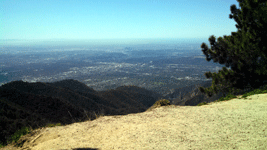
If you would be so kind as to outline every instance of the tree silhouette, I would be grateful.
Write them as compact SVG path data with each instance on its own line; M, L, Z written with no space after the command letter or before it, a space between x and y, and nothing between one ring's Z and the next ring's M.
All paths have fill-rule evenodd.
M266 77L267 73L267 58L266 43L267 11L267 4L266 0L238 0L240 8L237 8L235 4L230 7L231 13L229 16L230 19L234 19L237 24L235 25L238 31L232 33L228 36L225 35L216 39L214 35L210 36L209 41L211 46L210 48L204 43L201 44L202 51L206 57L207 62L208 61L212 60L217 63L223 64L227 67L224 67L217 73L206 72L205 74L206 78L212 78L212 86L207 88L199 87L199 90L209 96L209 97L216 93L220 91L225 95L227 93L236 93L246 89L253 89L258 88L262 85L264 85L264 81L267 81Z

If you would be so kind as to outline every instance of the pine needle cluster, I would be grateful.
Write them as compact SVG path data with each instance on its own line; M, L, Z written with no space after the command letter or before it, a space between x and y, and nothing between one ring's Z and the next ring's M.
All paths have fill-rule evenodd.
M237 31L232 33L228 36L225 35L216 39L215 35L210 36L209 41L211 46L210 48L204 43L201 45L202 51L206 57L207 61L213 60L213 62L222 64L226 65L216 73L206 72L205 74L206 78L212 78L212 86L207 88L201 87L198 89L203 93L211 97L214 93L223 92L225 96L228 93L236 94L242 91L250 90L258 88L263 85L267 82L266 75L267 77L267 61L266 40L267 31L266 33L267 21L267 2L264 0L238 0L240 8L237 8L235 4L230 7L231 13L229 16L230 19L234 19L237 24L236 25Z

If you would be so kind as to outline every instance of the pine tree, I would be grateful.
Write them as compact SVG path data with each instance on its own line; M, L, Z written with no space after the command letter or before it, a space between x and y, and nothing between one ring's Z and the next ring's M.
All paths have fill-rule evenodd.
M230 7L231 13L229 16L230 19L234 19L237 24L236 25L237 31L232 33L228 36L225 35L216 39L214 35L210 36L209 40L211 47L210 49L204 42L201 46L202 51L206 57L207 61L213 60L215 62L226 65L217 73L206 72L205 74L206 78L212 78L212 86L207 88L199 87L199 90L204 93L210 97L215 93L218 93L219 91L223 92L225 97L225 93L231 93L233 94L241 91L245 89L253 89L258 88L262 85L264 85L264 81L267 81L267 55L266 46L267 42L266 40L267 32L266 34L267 20L267 4L266 0L238 0L240 8L236 8L236 4Z

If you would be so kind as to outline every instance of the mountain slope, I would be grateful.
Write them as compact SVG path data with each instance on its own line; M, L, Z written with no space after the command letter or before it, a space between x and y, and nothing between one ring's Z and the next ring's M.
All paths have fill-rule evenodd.
M55 82L49 83L45 83L53 86L60 87L70 89L73 91L80 92L92 93L96 93L98 92L93 89L89 87L85 84L73 79L66 79L64 80L63 80Z
M39 82L35 83L31 83L20 81L14 81L1 86L0 89L0 97L1 101L0 105L1 129L5 129L4 138L6 141L11 135L24 126L30 126L33 128L39 127L51 123L56 123L67 124L79 121L92 120L96 118L96 114L107 115L121 115L133 113L143 112L156 102L157 98L143 93L150 92L150 91L140 88L136 91L118 89L107 91L97 92L76 80L65 80L53 83L45 83ZM11 113L9 109L13 110L16 113ZM26 115L21 116L19 112ZM14 126L11 128L6 128L9 126ZM2 140L1 142L7 142ZM37 119L32 119L34 117Z
M136 86L122 86L112 90L102 91L97 92L76 80L65 80L52 83L45 83L39 82L35 83L31 83L20 81L14 81L1 86L0 89L0 115L2 124L1 124L0 129L3 129L1 142L5 142L15 131L20 129L24 126L35 128L46 125L50 123L57 124L55 123L68 124L79 121L92 120L96 118L96 114L100 114L105 116L120 115L125 115L135 113L145 112L148 109L158 100L162 98L162 95L156 93ZM210 98L208 98L199 92L198 85L177 89L168 97L174 97L178 95L178 98L171 99L175 105L189 105L194 106L202 102L211 102L223 96L219 94ZM207 87L211 85L211 82L204 82L199 85Z
M93 121L88 121L69 125L50 128L45 128L38 130L30 135L24 136L20 141L23 145L20 149L37 149L41 150L48 149L97 149L101 150L108 149L175 149L179 150L186 149L265 149L267 146L266 139L267 141L267 119L267 94L259 94L247 97L247 99L234 99L227 101L223 101L201 106L165 106L141 113L118 116L107 116L101 117ZM15 148L11 145L5 148Z

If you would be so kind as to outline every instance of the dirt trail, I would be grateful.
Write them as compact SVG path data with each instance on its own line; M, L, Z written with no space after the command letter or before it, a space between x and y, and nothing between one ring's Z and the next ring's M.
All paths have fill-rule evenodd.
M122 116L107 116L101 117L95 120L63 126L41 129L38 134L28 137L22 148L16 148L9 146L3 149L47 150L68 149L68 150L75 149L97 149L101 150L118 149L124 150L127 149L148 149L146 150L155 149L179 149L183 150L188 149L247 149L245 150L253 149L264 150L267 146L267 94L260 94L247 97L247 99L234 99L229 101L225 101L202 106L174 106L162 107L141 113Z

